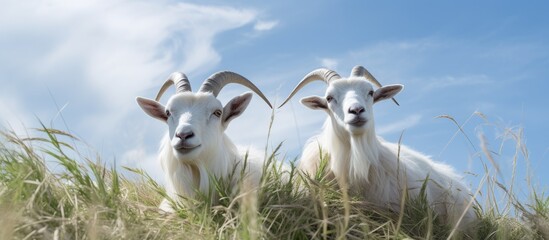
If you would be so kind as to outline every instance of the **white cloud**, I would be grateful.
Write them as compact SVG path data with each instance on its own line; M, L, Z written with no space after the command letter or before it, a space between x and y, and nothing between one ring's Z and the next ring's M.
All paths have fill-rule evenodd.
M448 88L452 87L453 88L461 86L471 86L489 84L495 82L488 77L489 76L483 75L470 75L468 76L463 76L459 77L451 76L447 76L438 78L434 78L426 81L428 83L423 86L423 91L428 91L439 90L443 88Z
M38 1L29 10L25 4L14 4L8 7L14 12L25 13L4 16L1 34L13 40L11 45L3 44L0 49L15 48L22 52L34 51L32 55L20 60L30 62L20 67L29 71L58 74L66 71L72 74L63 79L47 79L53 82L79 81L84 83L99 94L99 99L108 99L107 107L118 108L126 105L125 100L133 98L137 93L156 85L173 70L180 70L190 74L212 67L222 59L213 47L213 40L217 34L252 22L256 16L255 11L221 7L203 6L183 3L171 4L165 2L127 1L104 2L100 1L69 2L61 1ZM26 49L33 44L17 37L32 37L39 49ZM17 61L18 56L3 54L4 58ZM34 78L37 82L46 80Z
M128 150L122 154L122 166L125 166L144 170L147 174L160 183L164 183L164 174L161 167L160 162L158 162L156 153L149 153L144 150L146 148L143 146L139 146Z
M282 143L284 147L281 153L288 154L292 157L298 155L307 139L311 137L316 133L320 131L323 122L326 118L326 114L321 111L314 111L307 108L298 103L289 102L281 109L275 110L274 119L268 143L267 140L272 111L258 98L251 103L248 110L244 112L242 116L232 122L225 133L238 145L252 146L260 150L264 150L266 145L270 148ZM253 131L250 131L250 126L253 126Z
M213 47L213 39L218 33L239 27L252 21L256 14L250 10L241 10L229 8L201 6L189 4L164 5L147 2L122 1L117 4L106 6L100 2L90 2L84 7L63 3L36 16L24 16L37 21L54 17L59 21L50 22L50 29L63 28L62 32L54 30L50 34L52 38L60 38L43 57L44 64L40 64L43 71L53 71L50 69L62 69L68 64L79 64L82 68L82 79L112 104L119 108L118 103L149 87L158 85L158 77L163 78L175 69L191 73L212 67L222 59ZM34 26L28 24L27 28L30 32Z
M254 26L254 30L259 31L267 31L272 29L277 26L279 22L275 20L273 21L264 21L260 20L256 22Z
M320 61L321 66L326 67L326 68L334 70L337 69L338 63L339 63L337 59L329 58L322 58Z
M401 132L402 131L408 128L410 128L418 124L420 121L422 117L420 114L414 114L395 122L389 124L381 125L380 126L376 128L376 133L380 135L395 133Z
M25 113L23 106L20 101L17 97L3 91L0 97L0 129L3 130L14 131L15 133L25 135L27 130L26 125L31 123L32 118Z

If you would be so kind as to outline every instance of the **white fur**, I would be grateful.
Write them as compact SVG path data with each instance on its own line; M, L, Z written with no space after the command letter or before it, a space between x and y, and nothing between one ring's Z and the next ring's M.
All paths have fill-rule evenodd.
M213 193L212 188L211 177L216 177L225 182L234 169L235 176L230 184L236 192L241 171L246 174L243 178L245 184L250 184L257 187L262 169L262 156L253 150L249 153L243 149L239 150L224 132L230 120L240 115L248 105L252 95L248 93L233 98L225 107L210 93L201 93L184 92L172 96L165 107L153 100L141 98L136 99L146 113L167 123L168 127L168 132L162 140L158 158L165 174L166 190L168 195L175 201L179 201L181 197L195 199L197 191L203 194ZM165 198L159 207L166 212L173 212L173 208ZM194 136L184 140L176 135L189 131L193 132ZM246 170L242 171L244 156L247 156ZM217 117L214 113L222 109L223 115ZM177 150L183 145L191 149ZM164 114L165 110L169 111L170 115ZM248 185L247 190L254 189ZM231 116L228 120L225 116ZM216 199L215 194L212 200Z
M353 77L353 78L333 80L329 83L326 93L326 97L330 96L333 100L328 103L325 97L319 97L313 96L302 99L302 103L310 108L323 110L329 115L320 134L310 139L303 151L299 167L306 173L314 174L317 170L321 158L319 148L329 161L329 169L338 180L346 182L351 192L357 194L371 203L391 209L399 212L404 188L412 198L418 196L421 188L427 178L426 193L427 199L438 215L451 224L456 224L461 214L465 211L465 215L459 226L464 226L471 223L476 217L474 210L466 208L471 198L469 189L462 183L462 179L450 166L435 162L429 157L402 145L386 142L375 134L373 107L374 102L391 98L402 89L402 85L394 85L382 87L369 95L374 88L363 78ZM363 107L364 111L358 115L349 113L350 107ZM354 126L350 123L359 119L367 121L363 126Z

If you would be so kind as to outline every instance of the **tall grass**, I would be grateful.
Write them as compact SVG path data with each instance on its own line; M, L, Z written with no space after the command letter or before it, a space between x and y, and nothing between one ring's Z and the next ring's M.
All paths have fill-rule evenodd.
M404 199L401 213L390 212L349 195L323 171L313 176L301 174L293 165L288 169L281 167L280 145L268 154L260 187L256 189L243 187L241 192L233 192L225 182L214 179L214 190L219 198L216 205L211 204L211 194L181 201L175 214L165 214L156 209L161 200L168 197L162 187L142 170L107 166L99 156L87 157L76 150L77 139L67 132L42 126L29 137L21 137L10 131L1 131L0 150L0 239L351 239L447 239L538 239L549 238L549 199L544 193L532 189L532 201L520 202L513 192L512 184L506 186L497 181L497 175L488 164L480 187L484 202L479 202L477 211L480 221L468 235L452 231L453 227L443 225L428 205L423 195L413 199ZM502 206L500 196L505 196L507 203ZM516 138L517 146L522 147L521 138ZM326 161L322 160L321 168L327 168Z

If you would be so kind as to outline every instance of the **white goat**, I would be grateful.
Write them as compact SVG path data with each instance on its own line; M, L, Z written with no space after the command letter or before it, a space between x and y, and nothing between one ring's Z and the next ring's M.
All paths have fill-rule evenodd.
M204 82L198 92L193 93L188 79L183 73L174 72L161 88L155 100L137 97L137 104L149 115L164 122L168 125L168 132L162 141L159 153L159 160L165 173L166 190L171 199L178 200L180 196L191 198L196 197L196 191L206 194L213 190L209 179L212 175L221 180L226 180L236 167L234 180L240 179L240 172L245 172L244 181L253 184L258 183L262 167L261 156L253 156L244 151L239 151L233 143L224 132L230 121L239 116L246 109L252 97L252 93L248 92L233 98L223 107L220 101L216 98L221 89L229 83L236 83L248 87L257 94L271 107L270 103L260 90L250 81L238 74L231 72L220 72L213 75ZM172 85L176 85L176 94L170 97L165 107L158 102L162 94ZM159 207L166 212L173 212L173 208L165 198ZM245 156L247 156L247 169L242 169ZM235 180L231 186L237 187Z
M301 103L310 108L323 110L329 115L320 134L310 139L303 151L299 166L305 173L314 174L317 170L321 159L320 152L326 155L331 173L339 181L346 184L352 193L357 194L373 204L383 206L399 212L403 193L405 187L410 197L417 197L425 180L427 185L425 191L428 202L440 217L450 224L457 224L461 214L465 213L460 228L476 219L474 211L466 206L472 198L468 189L461 181L461 177L449 166L435 162L428 157L405 146L387 142L375 134L373 104L382 100L392 98L403 89L403 85L388 85L383 87L362 65L353 68L350 78L341 78L336 72L326 69L317 69L308 74L295 88L281 106L285 104L293 95L310 82L323 79L328 85L325 97L312 96L301 99ZM368 80L379 87L375 92Z

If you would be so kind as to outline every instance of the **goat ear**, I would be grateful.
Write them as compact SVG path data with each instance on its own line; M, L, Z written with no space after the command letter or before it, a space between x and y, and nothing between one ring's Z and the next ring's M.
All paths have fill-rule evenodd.
M403 89L403 85L397 84L393 84L395 85L387 85L376 90L373 97L374 97L374 103L378 102L383 100L392 98L397 94Z
M311 97L306 97L301 99L300 101L301 103L309 108L314 109L312 110L324 109L324 110L328 108L326 99L325 98L317 96L309 96Z
M168 117L166 114L164 106L156 101L150 99L139 97L137 97L136 100L139 105L143 110L146 113L150 116L154 118L158 119L164 122L166 122Z
M252 98L253 94L251 92L247 92L243 94L235 97L228 102L223 109L222 120L222 124L225 129L231 121L235 118L241 115L245 110L249 104Z

